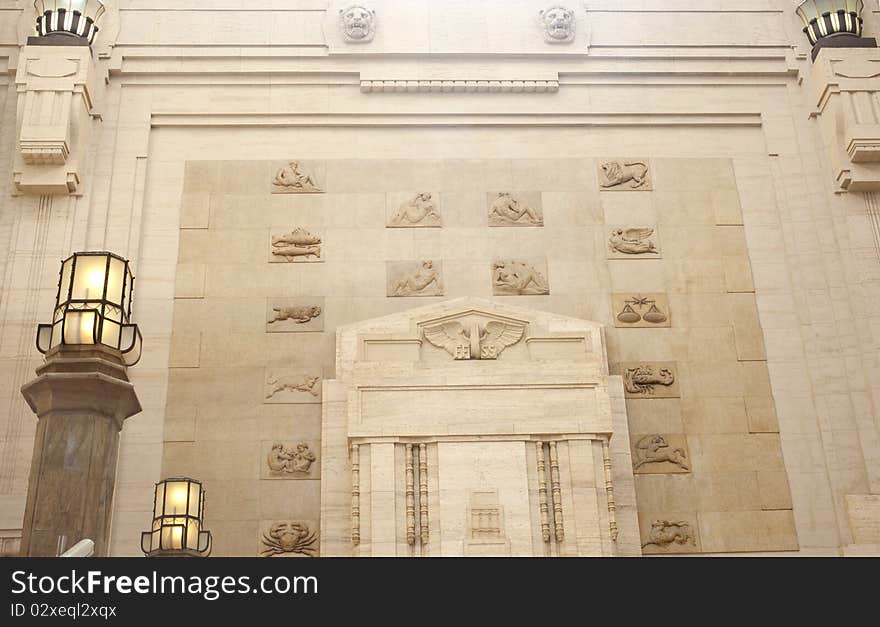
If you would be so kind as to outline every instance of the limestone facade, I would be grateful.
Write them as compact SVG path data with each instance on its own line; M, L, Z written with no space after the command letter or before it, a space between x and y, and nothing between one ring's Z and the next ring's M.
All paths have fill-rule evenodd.
M859 93L873 90L872 51L823 50L813 65L792 2L755 0L723 6L693 0L554 4L523 0L346 3L324 0L113 2L91 51L70 75L70 54L25 45L33 23L29 1L0 0L0 181L0 523L6 553L22 527L36 422L19 391L42 361L32 342L36 324L51 316L60 259L76 250L107 249L131 259L136 276L133 317L144 333L144 359L128 373L144 409L122 429L110 546L113 555L138 555L139 533L150 525L153 483L164 476L187 475L203 481L216 555L509 555L756 554L855 555L876 551L880 470L880 263L872 127ZM46 136L24 127L39 91L51 91L69 107ZM522 338L498 351L480 341L491 321L525 324ZM865 10L865 34L880 35L880 18ZM547 488L546 538L539 467L542 456ZM426 328L457 321L450 341ZM618 538L613 540L607 487L613 491ZM554 496L551 457L558 467L558 500ZM351 510L358 491L358 533Z

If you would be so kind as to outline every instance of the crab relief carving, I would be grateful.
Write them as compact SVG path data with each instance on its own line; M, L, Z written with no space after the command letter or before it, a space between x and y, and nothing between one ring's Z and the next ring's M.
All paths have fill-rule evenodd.
M272 261L292 262L297 261L322 261L321 238L302 228L297 228L293 231L283 235L272 237L271 248Z
M468 360L475 359L496 360L505 349L517 343L524 337L525 325L496 321L491 321L482 326L478 320L471 320L466 327L461 321L454 320L424 327L423 332L425 339L434 346L444 349L457 360Z
M309 525L303 522L293 521L281 521L273 523L262 535L263 548L259 554L263 557L315 557L317 553L317 532L311 531Z

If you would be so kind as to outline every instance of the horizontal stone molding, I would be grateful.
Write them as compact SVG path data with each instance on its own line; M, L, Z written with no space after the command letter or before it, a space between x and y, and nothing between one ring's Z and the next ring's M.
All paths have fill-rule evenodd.
M360 87L362 93L511 93L556 93L559 89L559 80L361 80Z

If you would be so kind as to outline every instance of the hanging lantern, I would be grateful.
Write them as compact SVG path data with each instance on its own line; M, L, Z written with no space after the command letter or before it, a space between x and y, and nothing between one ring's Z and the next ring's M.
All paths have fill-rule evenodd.
M154 498L153 520L151 530L142 533L141 546L143 552L149 557L161 556L206 557L210 554L212 546L211 532L202 530L205 492L200 482L189 478L169 478L156 483Z
M140 358L142 337L137 325L129 323L134 279L128 261L112 253L106 252L78 252L62 262L52 324L39 324L37 334L37 348L42 354L63 345L103 345L121 351L126 365L134 365Z
M34 7L36 14L36 31L39 36L59 35L80 38L90 45L93 41L98 31L97 24L106 10L104 3L99 0L35 0Z
M876 47L876 40L862 37L863 20L860 16L864 4L863 0L806 0L797 7L796 12L804 24L803 30L813 47L812 55L814 60L820 49L824 47Z

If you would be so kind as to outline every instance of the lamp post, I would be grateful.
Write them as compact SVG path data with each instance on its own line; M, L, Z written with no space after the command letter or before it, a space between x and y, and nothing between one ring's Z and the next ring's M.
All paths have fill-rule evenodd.
M204 511L205 492L200 481L184 477L164 479L155 485L153 516L151 531L142 532L141 545L142 551L149 557L206 557L211 554L212 538L210 531L202 530Z
M27 43L43 45L91 45L98 31L97 24L106 10L104 3L99 0L35 0L34 5L36 16L36 30L38 37Z
M95 541L95 556L107 555L115 480L119 435L125 419L141 411L141 406L127 375L127 366L137 363L141 349L141 333L130 321L133 277L127 260L108 252L83 252L74 254L62 263L52 323L38 326L37 349L45 355L45 362L36 370L37 378L21 387L23 396L38 418L23 527L21 556L55 556L62 537L70 546L85 537Z
M872 38L862 38L863 21L860 15L864 5L863 0L804 0L795 11L804 23L803 30L813 47L812 54L813 61L823 47L847 48L860 47L876 47L876 40Z

